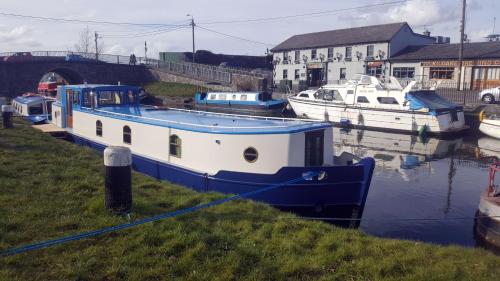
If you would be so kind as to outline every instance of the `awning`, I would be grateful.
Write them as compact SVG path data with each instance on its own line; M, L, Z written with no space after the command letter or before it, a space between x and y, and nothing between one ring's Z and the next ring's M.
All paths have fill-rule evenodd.
M383 63L380 61L370 61L372 62L368 62L367 66L370 67L377 67L382 65Z

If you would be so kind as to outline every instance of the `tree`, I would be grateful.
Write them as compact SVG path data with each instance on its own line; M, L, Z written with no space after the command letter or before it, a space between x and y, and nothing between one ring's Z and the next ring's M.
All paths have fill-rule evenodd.
M97 49L96 51L95 36L96 33L91 32L91 31L88 26L86 28L82 30L79 34L79 38L78 42L74 45L74 48L76 52L97 54L102 54L104 48L104 44L102 40L102 37L98 37L97 40Z

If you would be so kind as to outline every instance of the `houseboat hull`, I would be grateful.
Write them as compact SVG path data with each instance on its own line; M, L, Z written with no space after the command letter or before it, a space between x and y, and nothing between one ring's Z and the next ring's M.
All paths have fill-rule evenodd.
M256 190L272 185L282 184L302 177L305 172L326 172L326 177L322 180L302 180L294 184L282 186L276 189L252 196L251 199L279 207L305 207L317 209L327 208L331 206L364 206L368 192L375 163L373 158L365 158L355 165L310 167L284 167L274 174L264 174L224 171L220 171L214 175L198 172L133 153L132 158L132 168L137 171L160 180L165 180L188 187L200 192L213 191L232 194L239 194ZM90 140L72 133L73 141L77 144L90 147L102 153L108 145Z
M422 111L402 110L396 110L380 108L371 108L352 105L326 103L321 101L315 101L295 98L291 97L289 103L298 117L303 117L312 119L328 121L343 126L355 128L373 129L377 130L417 134L424 132L435 135L447 135L459 133L466 129L463 110L456 110L457 121L452 121L451 112L444 112L436 115L432 115L427 112Z
M492 119L483 119L480 124L479 129L482 133L488 136L495 138L500 139L500 120Z

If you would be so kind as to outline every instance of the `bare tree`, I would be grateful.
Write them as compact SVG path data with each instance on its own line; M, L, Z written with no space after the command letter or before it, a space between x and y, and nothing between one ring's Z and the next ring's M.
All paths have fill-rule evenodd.
M89 28L88 25L86 28L82 30L79 34L79 40L74 46L75 51L77 52L102 54L104 49L104 44L102 39L103 38L98 36L96 32L92 32ZM97 45L96 47L96 42L97 41ZM97 36L97 40L96 40L96 36Z

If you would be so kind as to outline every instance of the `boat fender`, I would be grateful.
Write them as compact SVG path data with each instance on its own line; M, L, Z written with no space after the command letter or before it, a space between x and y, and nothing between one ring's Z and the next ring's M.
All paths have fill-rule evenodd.
M428 128L427 125L424 125L420 127L418 131L418 135L422 137L425 137L426 136L428 132Z
M130 212L132 205L131 176L131 170L132 158L130 149L126 147L116 146L109 146L104 151L105 179L105 206L114 213L121 214L126 214Z
M285 110L291 111L292 109L291 105L288 103L287 103L285 107L287 109Z
M479 114L479 120L481 123L484 119L485 115L485 111L483 110L481 110Z

